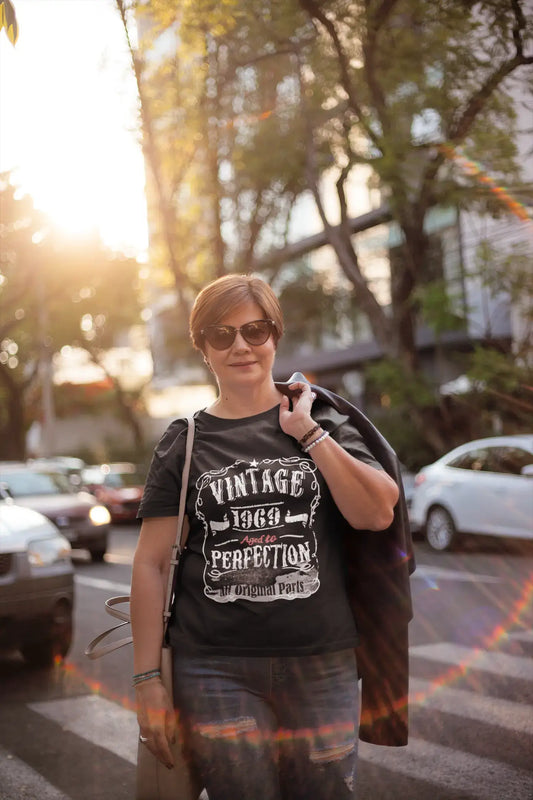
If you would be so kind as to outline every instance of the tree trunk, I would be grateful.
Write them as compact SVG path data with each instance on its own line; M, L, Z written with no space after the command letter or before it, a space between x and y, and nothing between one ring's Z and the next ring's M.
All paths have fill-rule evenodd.
M115 378L111 377L115 391L120 418L124 421L129 428L132 434L134 447L137 454L142 455L144 450L144 434L138 418L132 405L131 400L127 397L119 383Z
M113 386L117 403L117 409L119 418L128 426L132 434L133 442L136 452L142 454L144 450L144 433L134 408L131 400L123 389L118 379L107 370L97 350L90 349L86 346L85 348L89 354L93 362L103 370Z
M24 398L26 386L22 387L10 378L5 367L1 367L0 372L0 379L6 391L7 401L5 406L7 419L0 429L0 460L24 460L26 456L25 425L24 412L25 405Z
M402 220L398 220L404 236L404 241L401 247L401 257L397 259L390 258L391 281L391 298L395 344L398 355L410 375L418 372L419 362L416 343L417 314L413 294L419 283L420 277L423 273L428 247L427 237L423 230L423 225L409 225Z

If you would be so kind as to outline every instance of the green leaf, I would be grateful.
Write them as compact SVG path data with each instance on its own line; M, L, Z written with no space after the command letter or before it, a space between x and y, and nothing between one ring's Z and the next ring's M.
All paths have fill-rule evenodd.
M16 44L18 37L18 24L14 7L10 0L0 0L0 30L5 28L7 37L14 46Z

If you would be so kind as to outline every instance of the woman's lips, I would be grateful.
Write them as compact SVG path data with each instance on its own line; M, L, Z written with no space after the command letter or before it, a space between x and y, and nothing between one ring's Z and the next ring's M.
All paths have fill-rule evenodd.
M253 361L248 361L244 362L235 362L229 365L232 367L246 367L254 365L257 362Z

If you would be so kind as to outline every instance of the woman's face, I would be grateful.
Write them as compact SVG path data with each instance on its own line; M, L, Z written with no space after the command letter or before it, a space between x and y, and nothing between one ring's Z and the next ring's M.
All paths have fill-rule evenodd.
M275 341L271 334L263 345L250 345L243 337L239 331L230 347L224 350L217 350L205 342L205 354L214 373L221 389L226 388L236 390L254 387L270 379L276 350ZM238 328L249 322L266 318L262 308L254 302L249 301L239 306L220 320L218 324L232 326Z

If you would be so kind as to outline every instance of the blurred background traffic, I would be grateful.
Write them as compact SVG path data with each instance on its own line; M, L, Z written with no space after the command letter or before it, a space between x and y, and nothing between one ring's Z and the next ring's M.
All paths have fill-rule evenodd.
M230 271L257 272L269 281L280 297L287 325L277 356L276 377L284 380L295 370L352 400L375 422L400 456L413 533L438 552L459 546L462 534L533 539L533 349L533 158L531 128L533 21L522 2L436 4L402 0L386 10L375 4L316 3L310 0L263 3L261 15L245 0L226 5L98 0L71 2L2 0L0 152L0 507L12 536L16 506L32 510L34 516L21 512L21 529L61 533L43 561L66 564L68 547L85 548L96 562L105 559L112 524L134 521L151 450L170 420L209 403L215 393L211 374L189 344L187 325L191 301L204 282ZM28 564L41 576L40 556L27 547ZM4 584L22 556L4 560ZM71 601L65 595L54 602L63 613Z

